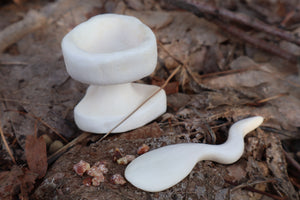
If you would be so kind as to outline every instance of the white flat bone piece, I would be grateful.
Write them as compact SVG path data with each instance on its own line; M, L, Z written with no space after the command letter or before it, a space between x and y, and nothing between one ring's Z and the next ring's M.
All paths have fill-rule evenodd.
M244 152L244 141L243 139L246 134L252 131L262 124L264 117L256 116L241 120L233 124L230 129L227 141L223 144L219 145L215 145L192 143L187 143L171 145L156 149L142 155L131 162L127 167L125 171L125 176L128 181L136 187L149 192L158 192L172 187L186 177L192 170L197 162L204 160L209 160L218 162L224 164L229 164L238 160Z
M96 133L106 133L116 126L121 121L142 103L146 99L154 93L154 92L160 88L157 86L133 83L127 83L125 84L98 86L93 85L88 88L85 96L74 109L74 118L77 125L81 130ZM113 133L124 132L143 126L156 118L166 111L166 95L164 90L162 90L154 96L129 118L113 131Z

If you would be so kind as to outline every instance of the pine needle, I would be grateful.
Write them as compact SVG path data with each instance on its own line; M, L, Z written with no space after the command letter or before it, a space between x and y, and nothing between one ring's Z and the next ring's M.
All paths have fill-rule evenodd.
M183 65L179 65L172 73L165 82L162 86L146 99L135 109L121 121L108 132L101 138L99 140L100 143L103 140L117 128L129 118L138 110L154 96L158 93L163 89L164 89L169 82L176 74L182 66Z
M143 102L134 110L120 122L107 133L102 137L98 140L99 142L103 140L114 130L118 127L129 118L139 109L154 96L167 86L165 85L167 85L170 81L176 74L183 65L179 65L172 73L161 87L150 96ZM73 146L80 142L92 134L85 132L84 132L76 138L60 149L49 157L48 158L48 164L50 164L53 162L61 155Z
M3 141L8 153L12 160L15 165L16 163L16 162L12 152L10 148L9 147L3 132L1 122L0 120L0 131L1 137Z
M65 145L54 153L48 157L48 163L49 165L54 162L57 158L69 149L80 142L92 134L85 132L82 133L82 134L77 137L67 144Z
M53 127L48 124L43 120L39 117L33 114L27 113L22 111L14 110L7 110L5 111L16 112L20 114L28 116L36 120L37 120L45 126L51 130L59 137L65 142L68 143L68 140L62 135Z

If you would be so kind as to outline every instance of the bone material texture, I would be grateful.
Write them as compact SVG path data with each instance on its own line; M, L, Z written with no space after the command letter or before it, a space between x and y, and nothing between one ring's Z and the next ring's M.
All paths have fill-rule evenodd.
M78 105L74 108L74 116L76 124L84 130L89 132L98 133L105 133L109 131L117 124L121 121L128 115L147 98L160 88L156 86L133 83L128 83L126 84L104 86L96 86L92 85L88 88L85 96ZM143 126L150 121L153 120L165 112L166 108L166 93L162 90L148 101L120 126L115 129L114 133L122 132Z
M157 62L157 47L155 35L150 28L134 17L115 14L102 14L94 17L78 25L65 36L62 41L62 50L67 71L72 78L86 84L90 84L84 97L74 109L74 121L81 130L94 133L106 133L111 130L124 119L142 103L158 90L159 87L150 85L131 83L151 74L155 69ZM136 112L118 127L111 133L125 132L142 126L158 117L166 111L166 95L163 89L156 94Z
M157 61L157 46L155 36L149 27L148 27L135 17L115 14L102 14L91 18L87 21L80 24L70 31L62 40L62 50L67 71L72 78L83 83L95 85L105 85L125 83L135 81L151 74L155 69Z
M244 149L244 136L261 125L263 121L263 117L259 116L255 116L241 120L233 124L230 129L227 141L220 145L215 145L192 143L187 143L171 145L156 149L142 155L131 162L127 167L125 171L125 176L128 181L136 187L148 192L158 192L170 188L185 178L192 170L197 162L204 160L209 160L225 164L230 164L235 162L242 156Z

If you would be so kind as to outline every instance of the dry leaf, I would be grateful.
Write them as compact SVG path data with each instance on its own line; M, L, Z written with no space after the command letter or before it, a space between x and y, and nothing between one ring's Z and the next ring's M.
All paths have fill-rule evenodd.
M178 93L179 87L179 82L175 81L173 82L169 82L164 89L167 95L172 94ZM162 86L165 82L165 80L164 79L160 79L157 77L153 77L151 84L153 85Z
M32 172L26 168L23 169L16 165L12 167L11 171L5 171L0 173L0 199L16 199L18 195L19 200L20 199L29 199L28 195L34 188L35 181L38 175L38 174Z
M153 29L160 29L165 27L171 23L172 23L173 19L173 18L170 13L165 12L157 11L145 11L141 12L132 10L127 9L129 10L126 10L125 14L128 15L137 17L139 19L148 26ZM139 1L134 1L137 2Z
M17 166L13 166L11 170L12 171L5 171L0 173L0 199L9 199L10 196L10 199L13 195L17 195L13 192L17 190L17 186L21 183L20 182L17 178L17 177L22 175L23 174L22 170L18 167Z
M41 137L38 138L33 135L30 135L26 137L25 154L29 169L33 172L37 173L39 175L38 179L44 177L47 171L48 164L47 163L47 157L46 144L43 138Z
M38 175L38 174L31 171L26 168L22 171L24 171L24 175L19 177L18 178L21 184L21 193L19 195L19 199L23 199L24 200L29 199L28 195L34 188L35 180L37 179Z

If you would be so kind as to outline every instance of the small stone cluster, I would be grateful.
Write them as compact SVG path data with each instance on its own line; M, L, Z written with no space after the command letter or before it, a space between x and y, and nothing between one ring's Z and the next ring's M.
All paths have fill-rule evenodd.
M101 183L105 181L104 173L105 174L109 173L108 172L108 169L104 161L99 161L95 163L91 168L90 165L88 162L82 160L73 166L74 171L78 174L78 175L83 176L84 174L85 173L91 177L88 177L83 180L83 184L87 186L91 186L91 185L95 186L99 186Z
M81 160L73 166L73 171L80 176L82 176L86 173L89 177L83 178L83 185L88 186L98 186L102 183L105 182L105 176L108 172L107 163L104 161L100 161L96 162L91 168L91 164L83 160ZM117 164L122 165L126 165L136 158L136 156L134 155L123 155L118 147L117 149L116 147L114 154L113 159ZM110 182L116 185L124 185L126 182L125 178L120 174L113 174L110 178ZM149 151L150 147L148 145L144 144L137 149L137 154L140 155Z

